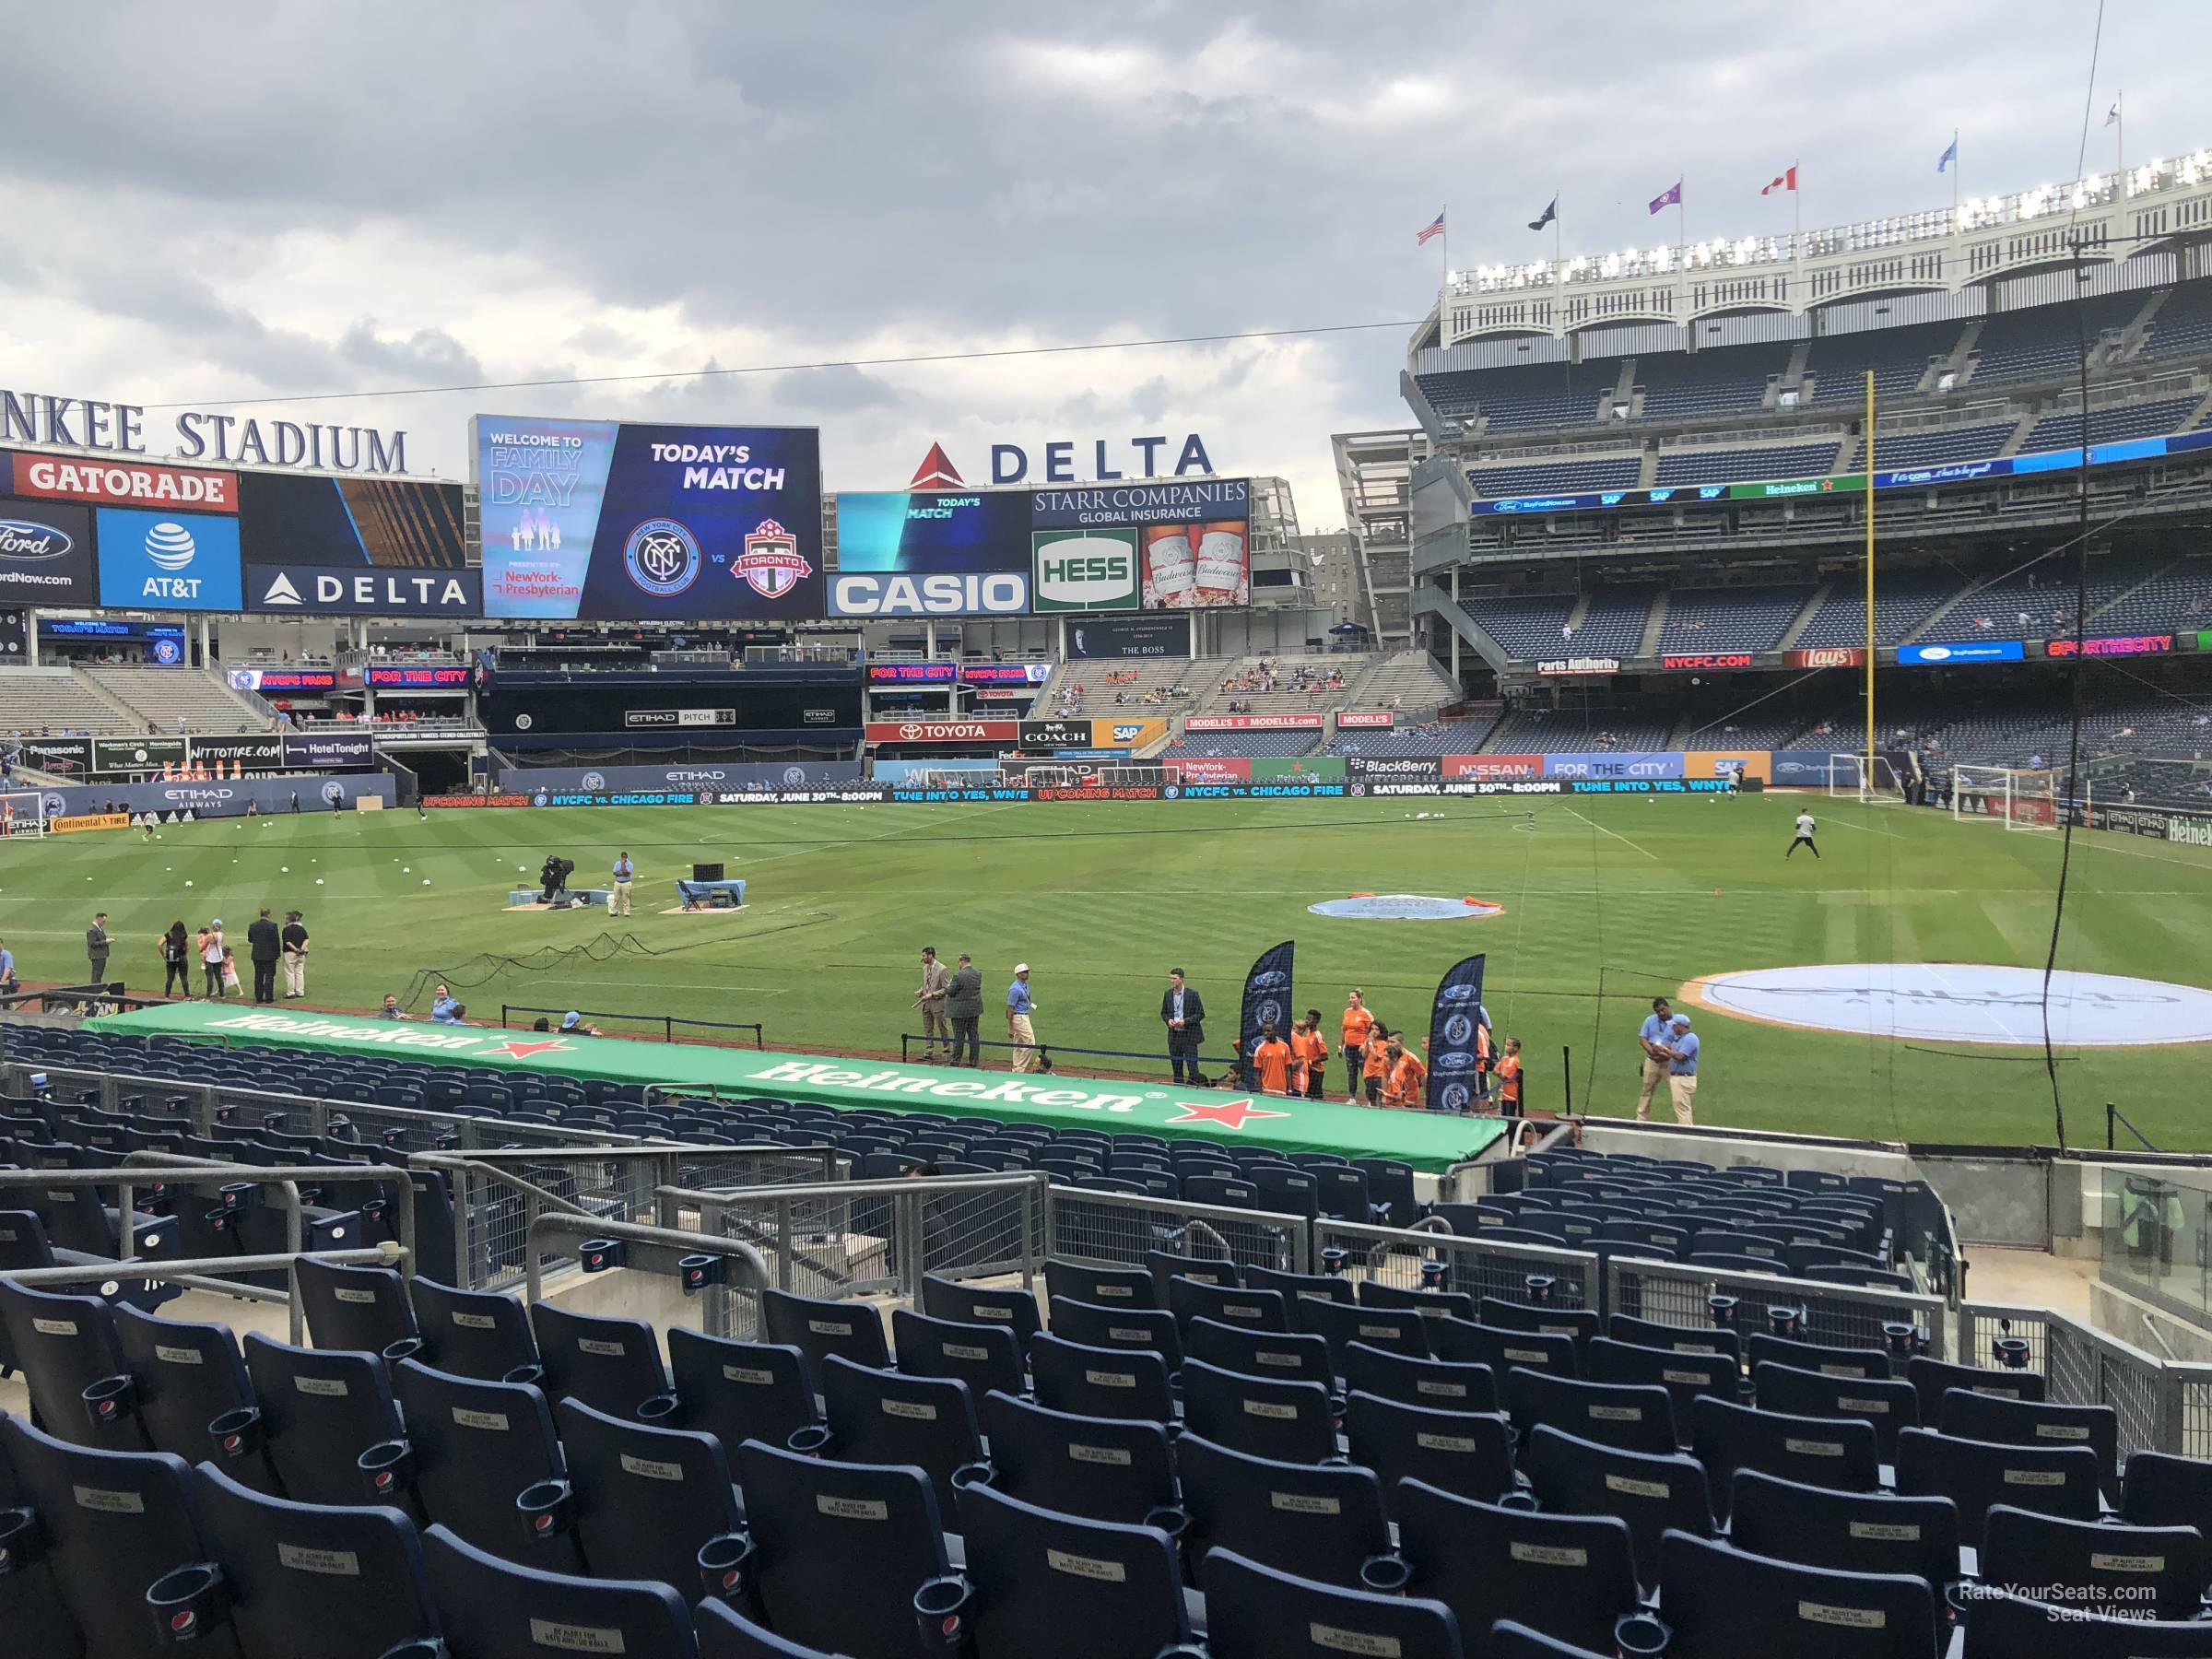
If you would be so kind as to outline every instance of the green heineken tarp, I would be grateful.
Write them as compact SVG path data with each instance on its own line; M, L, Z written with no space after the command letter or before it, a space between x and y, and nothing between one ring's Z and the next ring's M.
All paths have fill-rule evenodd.
M1432 1173L1475 1157L1503 1132L1498 1120L1361 1108L1220 1090L1035 1074L1016 1075L812 1055L287 1012L199 1003L177 1003L94 1020L101 1031L397 1058L689 1088L727 1098L770 1098L1100 1129L1159 1134L1276 1148L1399 1159Z

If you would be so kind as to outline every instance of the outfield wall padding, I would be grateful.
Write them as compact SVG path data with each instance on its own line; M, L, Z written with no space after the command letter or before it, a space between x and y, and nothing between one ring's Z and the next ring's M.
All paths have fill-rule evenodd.
M817 1101L842 1109L865 1107L1204 1139L1225 1144L1400 1159L1420 1171L1439 1173L1477 1156L1504 1132L1500 1121L1419 1112L1386 1111L1216 1089L865 1061L838 1057L288 1012L181 1002L92 1020L100 1031L406 1059L692 1089L726 1098Z

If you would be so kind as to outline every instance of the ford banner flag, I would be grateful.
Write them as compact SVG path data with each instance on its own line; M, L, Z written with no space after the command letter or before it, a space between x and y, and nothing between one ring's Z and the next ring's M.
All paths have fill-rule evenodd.
M1253 965L1245 984L1241 1006L1238 1058L1242 1088L1253 1090L1259 1088L1256 1068L1251 1061L1265 1024L1276 1024L1278 1036L1287 1041L1291 1016L1294 941L1286 941L1264 952Z
M1481 1001L1486 956L1479 954L1465 958L1448 970L1440 983L1434 998L1428 1046L1428 1106L1430 1110L1463 1112L1469 1111L1487 1082L1483 1073L1489 1053L1488 1019Z

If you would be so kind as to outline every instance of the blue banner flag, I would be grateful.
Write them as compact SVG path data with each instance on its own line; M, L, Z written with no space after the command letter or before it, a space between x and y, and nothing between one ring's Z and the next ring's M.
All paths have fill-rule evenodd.
M1241 1005L1238 1057L1242 1088L1256 1090L1260 1085L1252 1058L1266 1023L1276 1024L1277 1036L1287 1041L1291 1019L1294 941L1287 941L1266 950L1254 962L1247 977Z
M1446 971L1435 993L1428 1044L1429 1067L1427 1105L1431 1111L1467 1112L1484 1087L1490 1050L1488 1015L1481 1003L1486 956L1479 954L1463 959Z

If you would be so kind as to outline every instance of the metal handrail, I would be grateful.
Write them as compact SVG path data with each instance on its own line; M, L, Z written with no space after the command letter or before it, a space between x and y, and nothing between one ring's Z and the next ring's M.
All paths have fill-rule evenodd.
M700 1202L722 1203L735 1199L792 1199L885 1197L921 1192L927 1194L946 1190L1050 1185L1050 1174L1044 1171L998 1171L986 1174L896 1178L805 1184L774 1185L710 1190L669 1186L659 1190L659 1195L694 1204Z
M455 1174L473 1173L521 1193L558 1213L589 1216L591 1212L572 1200L562 1197L521 1176L505 1171L477 1158L450 1154L429 1153L411 1156L410 1165Z
M771 1285L766 1260L752 1245L725 1238L664 1228L563 1214L540 1214L530 1220L526 1235L525 1300L533 1306L543 1299L542 1258L547 1253L540 1244L556 1235L575 1240L580 1245L586 1241L608 1240L634 1243L677 1252L678 1256L716 1255L744 1263L752 1274L752 1285L741 1288L758 1294ZM727 1335L727 1297L723 1295L709 1302L708 1335Z
M394 1266L406 1254L397 1246L373 1246L337 1251L188 1259L160 1264L133 1264L134 1271L124 1277L150 1282L172 1282L261 1300L293 1302L288 1293L265 1287L230 1283L218 1277L224 1273L288 1270L297 1260L309 1259L334 1265ZM0 1281L35 1288L113 1278L112 1264L82 1264L41 1268L0 1270Z

